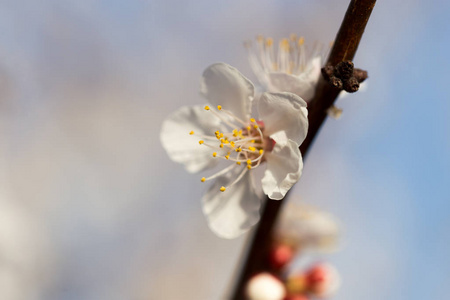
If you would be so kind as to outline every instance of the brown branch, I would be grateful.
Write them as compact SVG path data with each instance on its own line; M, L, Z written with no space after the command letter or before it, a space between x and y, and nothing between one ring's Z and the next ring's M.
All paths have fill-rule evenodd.
M240 274L233 293L230 299L237 300L241 300L245 299L245 285L249 278L254 274L261 271L271 269L267 264L267 254L270 244L270 235L279 212L284 200L276 201L267 199L261 214L261 219L255 231L246 255ZM334 66L345 60L352 60L355 54L376 0L351 0L343 21L337 35L332 49L328 58L327 64ZM300 149L304 157L307 153L312 143L327 115L326 110L332 106L340 91L327 82L321 77L317 85L315 95L308 106L309 114L309 127L308 134Z

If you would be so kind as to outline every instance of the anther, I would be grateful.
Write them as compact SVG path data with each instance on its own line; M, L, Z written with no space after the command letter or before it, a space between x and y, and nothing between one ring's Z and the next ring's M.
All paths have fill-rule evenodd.
M217 108L218 110L222 110L222 106L220 105L218 105Z
M188 134L193 135L194 133L194 131L190 131L190 133Z
M266 41L266 46L271 47L273 44L273 39L271 38L267 38Z
M228 154L224 157L228 160L229 159L230 155Z
M217 156L217 152L213 152L212 156L215 157Z
M205 176L204 178L203 176L201 179L201 182L205 182L206 180Z
M259 152L260 155L262 155L264 151L263 149L260 149Z
M251 146L247 148L249 149L249 150L253 152L256 151L256 148L252 146Z
M221 143L219 147L222 148L225 146L222 144Z
M247 169L249 170L253 168L252 167L251 165L247 165Z
M204 109L206 110L210 110L210 107L209 106L205 106Z
M202 140L200 140L199 143L201 145L205 142Z
M251 118L250 121L254 123L257 121L253 118Z
M224 192L226 189L223 185L220 189L221 192Z
M239 146L238 148L234 150L237 152L241 152L242 150L241 146L240 148Z
M241 165L241 162L237 161L239 162L236 162L237 165Z
M304 44L304 38L302 37L300 37L298 41L298 45L301 46Z
M252 163L250 159L249 159L246 161L248 165L252 165L250 164Z

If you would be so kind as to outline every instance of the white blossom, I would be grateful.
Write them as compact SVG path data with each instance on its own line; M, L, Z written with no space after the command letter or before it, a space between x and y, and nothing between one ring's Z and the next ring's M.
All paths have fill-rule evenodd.
M299 248L302 250L308 250L322 252L330 252L337 249L340 235L340 227L338 222L334 216L317 208L303 204L297 204L290 202L283 210L275 230L275 237L279 242L288 244L295 248Z
M308 102L314 95L316 85L320 76L322 64L329 48L317 43L310 48L305 45L303 36L299 38L295 35L291 35L289 39L285 38L280 40L277 53L276 53L273 39L260 36L257 37L255 46L253 42L246 42L245 45L248 50L250 66L262 87L263 91L276 92L291 92L301 97Z
M182 107L171 115L164 121L161 132L161 143L172 160L184 164L187 171L194 173L213 167L221 160L230 163L227 167L210 176L201 178L202 182L215 180L203 197L203 211L207 218L210 228L219 236L225 238L234 238L245 232L259 220L260 200L253 185L252 173L265 161L267 166L261 183L264 193L274 200L282 199L290 188L298 181L301 175L303 164L299 146L306 137L308 126L306 103L297 95L290 93L263 93L258 99L254 99L254 85L236 69L224 63L218 63L210 66L204 71L201 83L201 93L210 103L205 106ZM251 115L252 101L256 102L259 117L256 119Z

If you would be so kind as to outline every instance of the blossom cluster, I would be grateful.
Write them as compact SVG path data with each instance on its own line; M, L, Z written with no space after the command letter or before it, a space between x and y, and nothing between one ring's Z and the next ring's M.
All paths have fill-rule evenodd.
M332 215L313 207L302 205L291 204L285 208L272 238L272 246L266 259L266 265L270 266L267 270L251 277L246 286L246 295L249 300L306 300L331 297L340 286L340 278L336 269L328 263L311 261L311 257L319 253L337 250L339 235L339 225ZM300 268L298 262L304 262Z

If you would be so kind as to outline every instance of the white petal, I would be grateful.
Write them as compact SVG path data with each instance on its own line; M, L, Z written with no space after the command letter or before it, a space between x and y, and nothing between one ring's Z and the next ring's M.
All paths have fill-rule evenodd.
M310 63L305 71L299 75L293 75L285 73L279 72L269 73L269 78L270 86L269 91L274 92L290 92L295 94L301 97L307 101L309 101L314 97L316 85L320 76L321 62L320 57L315 57Z
M212 157L212 149L198 143L201 138L188 134L192 130L196 134L214 136L214 132L221 129L220 120L210 112L204 110L204 108L199 106L184 106L173 113L163 122L160 135L161 143L171 159L176 162L184 164L187 171L193 173L198 172L206 168L216 165L217 160Z
M306 104L299 96L291 93L263 93L258 101L258 107L259 117L264 123L265 129L264 134L272 137L277 142L281 142L276 140L277 132L285 132L286 137L294 141L298 144L301 144L305 138L308 130L308 122Z
M224 106L223 108L231 111L238 117L245 120L248 119L251 112L251 102L254 96L254 85L235 68L223 63L217 63L210 66L204 71L201 83L201 92L211 104Z
M203 212L207 218L208 224L212 231L220 237L230 239L235 238L249 230L255 224L259 221L260 215L259 211L260 209L261 201L256 194L253 189L251 182L250 172L247 172L240 181L223 192L219 192L220 186L226 186L232 182L237 176L236 172L244 170L239 166L235 172L231 172L217 178L217 179L202 198L203 206Z
M272 151L266 153L267 167L262 182L263 191L270 199L279 200L283 198L288 191L299 179L301 175L303 166L302 157L298 148L298 144L291 140L289 140L286 146L282 147L277 143Z

